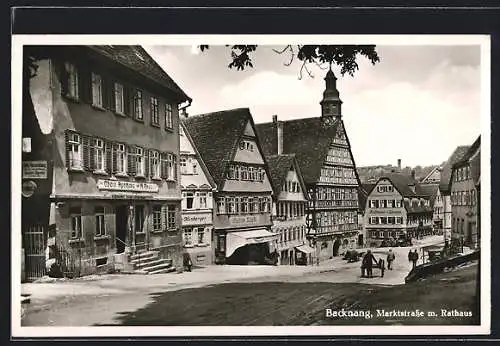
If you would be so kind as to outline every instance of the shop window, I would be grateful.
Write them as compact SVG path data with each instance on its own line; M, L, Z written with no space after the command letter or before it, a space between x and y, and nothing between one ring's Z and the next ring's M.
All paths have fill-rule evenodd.
M115 83L114 86L115 112L119 114L124 114L124 90L123 85L119 83Z
M155 97L151 97L150 101L151 105L150 104L151 110L150 109L151 115L151 121L153 125L158 125L159 127L159 118L158 99Z
M205 232L203 227L199 227L197 230L198 242L198 244L204 244L205 242Z
M199 195L199 208L202 209L206 209L207 207L207 193L205 192L200 192Z
M101 76L95 73L92 73L92 105L99 107L103 107L102 94L102 80Z
M153 210L152 214L153 218L153 231L156 232L157 232L161 231L161 206L159 206L155 205L154 207L153 205Z
M193 231L192 228L185 228L183 229L183 233L184 245L187 246L191 246L193 245L192 236Z
M68 96L75 99L78 99L79 93L79 78L78 71L75 65L70 63L66 63L65 65L68 78L68 81L67 92L66 96Z
M68 168L73 169L82 169L83 167L82 162L83 164L82 153L83 153L82 148L82 139L80 135L75 133L70 133L69 135L67 147L68 155Z
M105 218L105 211L103 206L98 206L94 208L94 209L96 225L96 230L95 235L98 237L106 235Z
M134 217L135 221L135 229L136 233L143 233L144 231L144 206L142 205L138 205L136 206L135 207L135 213Z
M78 239L82 238L82 212L81 207L72 207L70 208L71 228L71 238L74 239Z
M168 129L172 129L173 127L172 107L172 105L167 103L166 103L165 108L165 127Z
M169 205L167 209L167 228L170 229L175 229L176 227L176 213L175 206L173 205Z
M139 90L135 90L134 97L133 95L134 115L135 119L139 120L143 120L143 111L142 92Z

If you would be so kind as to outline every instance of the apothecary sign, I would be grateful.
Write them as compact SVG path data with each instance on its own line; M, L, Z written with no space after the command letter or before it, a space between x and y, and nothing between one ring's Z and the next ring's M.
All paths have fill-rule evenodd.
M112 180L101 179L97 181L97 185L98 189L103 190L123 191L144 192L158 192L159 190L158 185L152 183L138 182L128 182L124 181Z

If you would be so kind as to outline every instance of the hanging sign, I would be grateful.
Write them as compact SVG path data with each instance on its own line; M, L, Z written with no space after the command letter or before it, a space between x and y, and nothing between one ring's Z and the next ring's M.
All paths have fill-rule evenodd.
M22 164L22 178L25 179L47 179L47 161L23 161Z
M103 190L125 191L142 192L159 192L159 186L153 183L137 182L132 182L113 180L99 179L97 182L98 189Z
M37 185L34 181L30 180L29 180L22 183L22 196L27 198L32 196L34 193L37 187Z

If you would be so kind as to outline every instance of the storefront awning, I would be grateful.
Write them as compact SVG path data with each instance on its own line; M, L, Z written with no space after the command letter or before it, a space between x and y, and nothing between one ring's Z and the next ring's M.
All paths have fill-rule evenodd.
M234 251L240 247L250 244L264 243L275 240L278 235L270 232L265 229L259 229L255 230L236 232L228 232L226 239L226 257L230 257L234 252Z
M294 247L298 250L302 252L307 254L312 253L315 251L314 249L307 245L302 245L300 246Z

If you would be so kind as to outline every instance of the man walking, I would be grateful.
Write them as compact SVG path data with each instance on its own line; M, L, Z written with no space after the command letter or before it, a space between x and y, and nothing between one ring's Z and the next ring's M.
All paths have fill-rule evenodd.
M391 248L389 251L387 257L387 268L388 270L392 270L392 263L395 259L395 255Z
M364 272L366 269L366 273L368 278L372 278L373 277L373 273L372 268L373 268L373 264L377 264L377 262L370 249L368 249L367 252L363 258L362 265L362 276L364 276Z
M415 268L416 266L416 264L418 260L419 256L416 249L414 249L414 252L412 254L412 258L411 258L413 266L412 268Z

